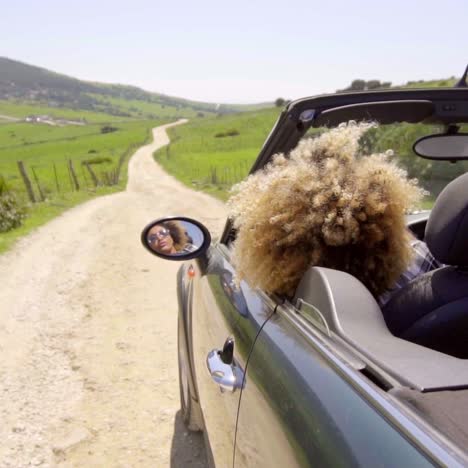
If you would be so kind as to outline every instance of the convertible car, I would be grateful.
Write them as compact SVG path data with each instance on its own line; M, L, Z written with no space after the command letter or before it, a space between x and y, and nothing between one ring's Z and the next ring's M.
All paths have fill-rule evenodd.
M178 348L181 406L184 420L190 430L204 430L215 465L221 467L372 466L467 466L468 458L468 177L465 173L468 156L468 133L462 133L468 121L468 89L465 82L452 89L402 89L336 94L295 100L286 106L260 151L250 173L260 170L278 152L286 154L303 138L311 138L327 129L349 121L374 121L379 123L363 143L380 152L392 147L402 165L431 193L424 211L407 214L407 227L420 239L425 240L432 253L444 266L413 279L383 310L361 282L345 272L312 266L304 275L293 297L281 297L253 289L244 280L238 288L234 283L235 271L231 261L231 247L237 235L229 219L220 240L212 243L208 230L198 221L183 217L156 220L142 231L142 242L150 252L169 260L185 260L177 274L179 308L178 325ZM179 247L168 253L157 247L159 243L167 247L174 225L182 226L191 248ZM393 308L395 320L386 319L386 307Z

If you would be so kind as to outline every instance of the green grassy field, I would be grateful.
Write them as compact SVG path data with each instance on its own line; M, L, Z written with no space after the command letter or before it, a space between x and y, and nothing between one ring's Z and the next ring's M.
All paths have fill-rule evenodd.
M141 145L147 137L149 129L162 123L158 120L125 122L115 124L116 131L109 133L101 133L102 125L55 127L38 124L17 123L0 126L0 172L5 178L8 184L18 192L24 192L25 189L17 167L17 161L21 159L30 171L34 169L42 187L48 194L56 192L56 186L55 169L61 191L68 191L70 187L67 162L72 161L78 176L83 187L92 188L81 162L95 158L102 158L110 160L94 167L97 173L109 170L116 166L121 155Z
M243 179L247 174L280 112L279 108L271 108L259 111L212 118L198 119L187 124L169 129L171 141L170 145L156 152L155 159L170 173L187 185L193 188L205 191L223 200L227 200L229 187ZM235 136L216 137L217 134L224 134L235 129L239 134Z
M34 103L19 102L8 100L0 100L0 115L5 115L20 118L24 118L30 115L48 115L53 117L74 120L79 120L83 119L87 122L91 123L106 122L112 122L126 120L130 119L119 116L115 116L103 113L77 109L77 110L55 107L51 107Z
M247 174L280 112L278 107L231 115L199 119L169 130L171 144L155 153L155 159L170 173L190 187L207 192L223 200L228 199L230 187L244 178ZM391 148L400 156L402 165L407 169L410 177L418 178L420 182L432 195L422 203L424 208L431 207L436 196L445 185L468 167L463 164L451 165L441 162L431 162L413 156L412 145L418 137L436 131L430 126L410 126L402 124L378 130L378 138L373 142L374 150L381 151ZM411 81L401 87L413 88L453 87L457 79L452 77L447 79L426 81ZM216 134L229 132L229 130L237 130L239 135L216 138Z
M245 178L280 112L277 107L262 111L226 116L219 118L201 119L169 130L171 144L155 153L155 158L166 170L191 188L204 191L224 201L229 197L229 189L236 183ZM414 157L411 147L413 142L422 135L431 133L432 126L415 126L400 124L393 126L386 126L370 133L373 138L368 142L373 152L382 152L392 147L399 156L402 164L408 171L410 176L418 178L429 190L434 188L434 197L447 182L455 177L454 171L461 169L442 163L434 163ZM438 172L450 172L436 187L432 187L433 168ZM237 130L240 134L236 136L215 137L220 133L227 133L231 130ZM311 129L307 136L317 133L318 129ZM425 208L433 203L428 199Z
M79 126L56 127L43 124L11 123L0 125L0 174L21 201L27 208L28 215L22 227L5 233L0 233L0 252L4 251L19 237L56 216L68 208L94 197L122 190L125 186L127 178L127 158L137 148L150 139L150 129L163 123L162 119L112 123L118 130L108 133L101 133L102 124ZM106 176L116 169L121 158L124 162L121 167L119 182L115 185L95 187L90 174L81 162L98 158L103 162L91 165L92 170L101 182L106 181ZM45 202L30 203L17 164L19 160L23 161L32 184L36 199L40 199L39 187L45 197ZM71 160L80 186L79 192L73 186L68 167L68 160Z
M173 106L162 103L138 100L122 99L113 97L109 97L95 94L88 94L101 103L103 112L108 108L116 109L120 112L129 114L135 118L146 118L150 117L163 118L167 118L176 120L183 117L194 119L192 118L214 115L214 112L204 111L198 111L188 106Z
M416 81L410 81L403 87L408 88L423 88L446 87L453 87L458 80L453 77L441 80L434 80L426 81L422 80Z
M53 126L45 124L34 124L23 122L5 122L0 127L0 149L11 149L17 147L47 142L71 140L81 136L96 134L100 133L100 129L101 125L90 125L76 126L72 125L63 127Z

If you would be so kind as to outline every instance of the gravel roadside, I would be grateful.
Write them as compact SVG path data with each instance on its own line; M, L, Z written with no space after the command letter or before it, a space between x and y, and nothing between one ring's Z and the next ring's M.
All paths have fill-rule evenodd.
M125 192L96 199L74 208L21 240L11 251L0 257L0 404L0 467L46 466L55 467L165 467L206 466L203 436L186 432L179 411L176 339L177 305L175 291L176 262L163 261L147 253L139 243L140 231L146 223L160 216L182 214L200 219L215 233L220 233L226 213L222 203L204 194L192 191L164 172L153 160L152 152L169 141L164 126L153 129L154 141L136 151L129 164L129 182Z

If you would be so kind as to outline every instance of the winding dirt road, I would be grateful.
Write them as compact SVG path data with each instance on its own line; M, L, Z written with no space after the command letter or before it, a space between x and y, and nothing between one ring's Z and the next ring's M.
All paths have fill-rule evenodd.
M153 160L152 153L168 141L164 126L153 130L154 142L139 149L132 157L129 166L129 182L125 192L96 199L70 210L20 241L13 250L0 257L0 467L46 466L55 467L206 467L203 436L185 431L179 411L176 335L177 310L175 288L176 262L163 261L145 251L140 244L139 237L142 227L151 220L164 215L182 214L198 218L215 233L220 233L226 213L222 203L204 194L190 190L162 171Z

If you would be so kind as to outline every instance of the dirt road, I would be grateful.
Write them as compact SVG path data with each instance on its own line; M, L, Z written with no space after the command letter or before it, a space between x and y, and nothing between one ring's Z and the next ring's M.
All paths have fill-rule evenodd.
M57 467L164 467L206 466L202 435L188 433L182 423L179 408L176 344L176 315L175 276L179 264L161 260L145 251L140 244L139 235L143 226L152 219L169 214L182 214L198 218L214 232L220 232L225 214L224 205L208 196L188 189L166 174L155 164L151 156L154 150L168 142L164 126L154 130L154 142L139 149L130 160L128 186L125 192L96 199L72 209L20 241L12 251L0 257L0 427L0 467L46 466Z

